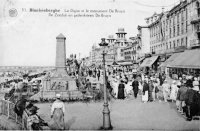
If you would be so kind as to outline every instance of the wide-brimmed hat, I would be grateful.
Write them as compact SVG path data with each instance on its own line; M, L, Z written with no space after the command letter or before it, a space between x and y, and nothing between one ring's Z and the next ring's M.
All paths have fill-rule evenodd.
M32 113L37 113L37 109L38 110L40 109L36 106L33 106L28 110Z
M56 94L56 98L60 98L62 96L60 94Z

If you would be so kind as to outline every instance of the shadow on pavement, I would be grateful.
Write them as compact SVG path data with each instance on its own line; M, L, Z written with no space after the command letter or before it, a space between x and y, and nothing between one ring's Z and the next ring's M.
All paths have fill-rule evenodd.
M66 130L70 129L71 126L74 122L75 124L76 119L77 118L73 116L72 118L68 120L65 124L65 128Z
M169 103L170 109L173 109L179 117L184 118L182 114L177 111L176 103L170 102Z

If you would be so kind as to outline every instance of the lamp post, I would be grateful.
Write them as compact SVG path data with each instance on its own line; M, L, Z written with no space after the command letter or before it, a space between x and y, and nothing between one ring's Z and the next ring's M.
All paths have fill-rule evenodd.
M107 86L106 80L106 76L105 61L105 56L106 52L105 54L105 49L103 49L103 54L102 52L103 58L103 71L104 79L103 77L104 92L104 103L103 107L104 105L103 114L103 127L102 127L104 130L108 130L112 129L110 117L110 112L108 107L107 92L107 88L106 84ZM109 44L105 42L105 38L100 39L102 40L100 44L98 45L100 46L104 47L103 48Z

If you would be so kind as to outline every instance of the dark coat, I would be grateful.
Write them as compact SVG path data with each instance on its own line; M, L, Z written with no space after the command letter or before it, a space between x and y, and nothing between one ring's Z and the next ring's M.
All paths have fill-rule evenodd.
M149 91L149 85L145 82L143 86L143 93L145 93L145 91Z
M139 82L135 80L132 82L133 91L136 92L138 92L139 88L138 89L139 85Z
M195 103L195 99L196 91L195 91L192 89L188 89L185 95L185 101L186 105L191 105Z
M185 101L186 93L188 89L187 87L183 86L179 88L177 95L177 100L184 101Z
M120 83L118 87L118 99L124 99L125 97L124 93L124 89L125 87L123 83Z
M194 89L188 89L185 95L185 100L186 106L190 107L188 109L187 107L186 114L187 117L191 117L199 114L199 94L198 92L193 90Z

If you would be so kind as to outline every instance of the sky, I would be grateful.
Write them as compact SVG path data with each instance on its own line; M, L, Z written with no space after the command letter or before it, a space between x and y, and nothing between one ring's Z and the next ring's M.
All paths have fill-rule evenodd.
M126 39L137 35L137 26L146 24L144 19L150 16L155 12L160 13L162 12L162 6L164 6L166 11L170 9L175 5L179 3L180 0L1 0L0 3L0 66L55 66L56 44L56 38L61 32L66 38L66 55L68 58L70 54L77 54L78 57L85 57L89 55L92 45L100 43L102 38L106 38L110 35L114 35L116 37L115 33L118 31L118 28L124 28L127 33ZM111 17L91 17L93 18L85 17L61 17L49 16L49 13L45 12L29 12L29 8L40 9L54 9L61 10L60 14L68 14L76 15L79 13L74 13L74 10L83 10L85 14L94 14L92 13L87 13L86 10L114 10L114 13L104 13L104 15L111 15ZM8 11L16 9L13 18ZM115 12L116 9L123 13ZM72 12L63 12L68 10Z

